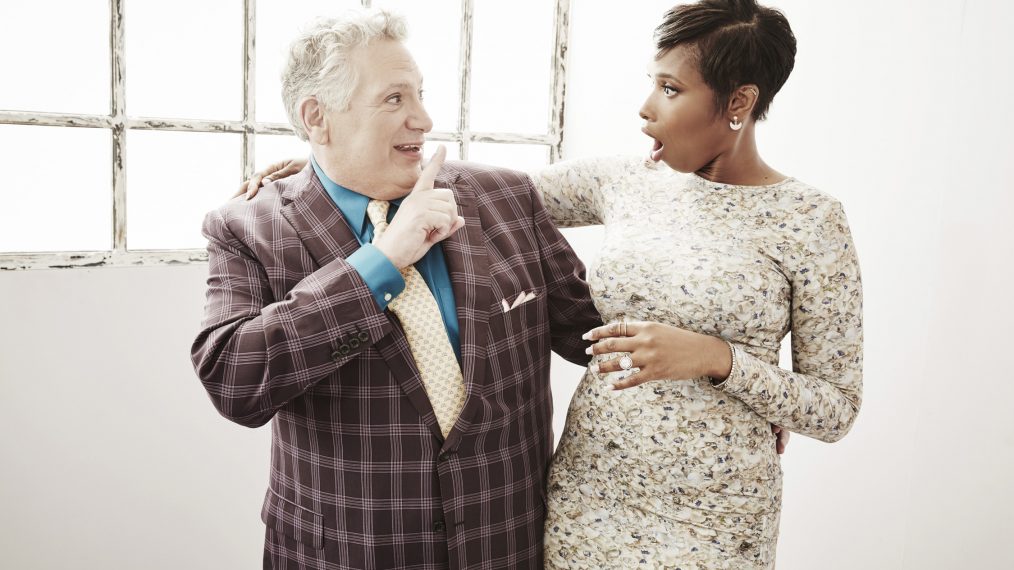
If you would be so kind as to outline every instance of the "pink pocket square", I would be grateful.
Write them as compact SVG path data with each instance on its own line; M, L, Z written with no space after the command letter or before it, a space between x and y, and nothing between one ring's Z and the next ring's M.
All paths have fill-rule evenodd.
M513 303L509 303L507 299L502 299L501 303L504 313L508 312L527 302L536 298L538 296L533 292L526 293L522 292L514 299Z

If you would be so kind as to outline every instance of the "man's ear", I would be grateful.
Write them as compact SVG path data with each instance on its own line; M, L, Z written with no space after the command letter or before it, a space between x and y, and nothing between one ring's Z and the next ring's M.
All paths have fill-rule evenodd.
M740 122L744 122L751 117L758 98L760 93L759 87L753 84L748 84L739 87L732 95L729 102L727 113L727 119L730 121L737 117Z
M328 125L325 110L316 97L312 96L301 100L299 104L299 113L303 126L305 132L310 142L320 145L326 145L329 141Z

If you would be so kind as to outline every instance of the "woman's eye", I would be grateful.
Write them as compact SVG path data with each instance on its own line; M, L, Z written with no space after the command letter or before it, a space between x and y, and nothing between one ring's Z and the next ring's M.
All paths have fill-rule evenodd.
M424 100L424 93L426 93L422 90L419 90L418 95L420 101Z
M667 85L663 85L662 90L665 95L669 96L673 95L677 93L677 91L674 87Z

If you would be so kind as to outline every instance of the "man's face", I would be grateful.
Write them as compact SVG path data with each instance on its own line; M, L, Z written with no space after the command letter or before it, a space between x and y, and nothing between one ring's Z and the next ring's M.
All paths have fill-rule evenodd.
M390 200L406 195L413 187L420 174L424 135L432 129L432 122L422 103L422 77L412 57L401 42L390 40L378 40L355 50L350 59L358 75L358 82L347 110L343 112L327 112L329 142L323 150L336 182L355 191L374 198Z

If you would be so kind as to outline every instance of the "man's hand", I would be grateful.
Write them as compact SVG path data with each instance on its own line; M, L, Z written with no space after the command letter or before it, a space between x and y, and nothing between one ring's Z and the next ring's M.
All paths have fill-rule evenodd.
M464 226L465 220L459 214L452 190L433 187L435 177L444 163L446 148L441 145L423 170L411 193L404 199L385 233L373 243L399 270L415 263L435 244L445 239Z
M260 187L274 180L278 180L290 176L299 172L307 165L307 159L289 159L270 165L266 168L256 173L248 180L242 183L237 193L233 195L233 198L244 195L247 200L252 199L258 192Z
M789 430L771 423L771 428L776 437L776 450L779 455L784 453L788 443L790 434Z

